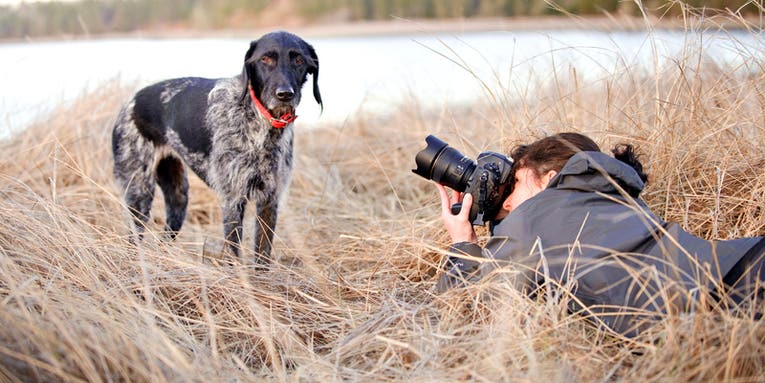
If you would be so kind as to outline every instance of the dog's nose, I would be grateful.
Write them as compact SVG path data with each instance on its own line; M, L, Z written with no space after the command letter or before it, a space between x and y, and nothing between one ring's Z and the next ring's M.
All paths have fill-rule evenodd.
M295 94L294 93L294 89L293 91L292 87L286 86L281 86L276 89L276 97L281 101L289 101L293 99Z

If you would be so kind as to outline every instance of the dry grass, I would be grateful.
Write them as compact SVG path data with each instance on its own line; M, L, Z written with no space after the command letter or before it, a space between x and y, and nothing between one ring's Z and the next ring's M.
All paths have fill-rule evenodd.
M545 133L576 130L594 137L605 148L622 141L636 143L652 177L644 198L657 213L708 239L764 234L765 160L765 74L761 50L751 54L747 76L692 55L665 62L660 73L648 76L628 68L586 86L570 70L560 70L558 82L531 95L509 93L504 101L463 109L422 110L408 106L393 119L361 118L346 125L319 130L297 127L296 166L289 196L281 211L275 247L277 261L269 271L256 271L247 266L218 266L201 257L204 241L220 240L221 220L216 198L196 177L192 181L189 217L177 241L166 242L150 235L138 248L128 244L127 218L111 175L110 132L115 112L132 91L110 84L1 144L0 159L0 381L370 381L729 381L744 382L765 380L765 326L746 314L712 310L667 318L639 338L630 340L596 329L579 316L567 314L565 302L537 302L502 284L485 283L440 295L434 293L434 281L447 239L439 223L435 188L409 171L426 134L434 133L472 157L482 149L499 150ZM163 218L161 198L156 198L151 229L161 230Z

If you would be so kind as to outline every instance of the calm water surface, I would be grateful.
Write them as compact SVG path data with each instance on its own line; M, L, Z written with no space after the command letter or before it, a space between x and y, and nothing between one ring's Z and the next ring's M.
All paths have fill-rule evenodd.
M683 32L610 32L562 30L554 31L399 35L395 36L307 38L316 50L320 60L319 84L325 104L323 114L313 101L309 85L305 88L297 125L304 128L341 122L353 123L360 112L385 113L396 110L399 104L416 101L421 107L448 106L498 94L528 97L533 90L551 80L554 72L565 74L575 68L582 81L594 81L637 69L653 71L656 65L669 65L669 59L701 51L703 55L736 71L759 71L752 59L761 60L764 46L759 35L742 32L691 34ZM142 86L167 78L193 76L217 78L233 76L241 71L244 55L249 45L249 39L135 39L0 44L0 136L22 128L36 119L44 118L56 107L111 81L116 81L129 86Z

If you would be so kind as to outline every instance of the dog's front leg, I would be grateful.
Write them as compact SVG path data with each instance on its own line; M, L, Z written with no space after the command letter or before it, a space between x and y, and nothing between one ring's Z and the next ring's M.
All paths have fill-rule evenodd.
M240 200L242 201L224 201L222 207L224 234L226 240L230 251L233 256L238 257L239 253L239 246L242 236L243 219L246 205L246 201Z
M256 209L257 211L257 222L255 226L255 235L256 246L255 248L256 256L255 263L264 264L270 263L271 259L270 253L271 253L273 238L277 220L277 203L272 200L258 201Z

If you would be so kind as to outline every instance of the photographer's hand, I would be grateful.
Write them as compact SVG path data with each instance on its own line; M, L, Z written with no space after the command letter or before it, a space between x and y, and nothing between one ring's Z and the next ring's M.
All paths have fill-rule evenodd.
M477 237L472 224L469 221L469 215L472 204L472 195L461 193L454 191L453 194L454 201L450 198L446 189L443 185L436 183L436 186L439 191L441 202L441 214L445 229L450 235L452 243L467 242L477 242ZM451 205L458 202L463 202L459 214L455 215L451 213Z

